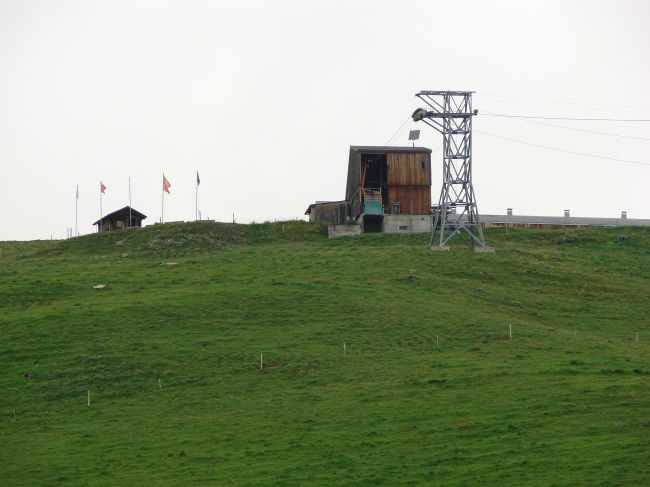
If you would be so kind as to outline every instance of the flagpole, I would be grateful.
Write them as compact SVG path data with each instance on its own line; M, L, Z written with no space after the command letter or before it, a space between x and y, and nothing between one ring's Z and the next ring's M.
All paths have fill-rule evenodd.
M161 206L161 223L164 223L164 172L163 175L163 183L162 187Z
M103 215L102 204L102 195L101 186L100 189L100 211L99 228L99 232L103 231L102 230L102 219Z
M131 226L132 219L131 210L131 204L132 206L131 199L131 192L130 175L128 179L129 183L129 219L128 223L127 228L130 228Z
M199 187L198 180L198 171L197 174L197 178L195 182L195 221L198 220L198 185Z
M78 236L78 199L79 195L78 184L76 190L75 210L75 236Z

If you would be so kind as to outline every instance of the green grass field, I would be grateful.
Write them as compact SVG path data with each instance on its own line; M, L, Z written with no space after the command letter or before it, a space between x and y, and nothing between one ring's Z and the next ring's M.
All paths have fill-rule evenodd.
M490 229L485 236L497 254L475 254L462 247L441 254L427 250L428 235L373 235L327 240L325 227L294 222L255 225L194 224L159 226L61 241L0 242L0 486L101 485L111 486L186 485L417 485L650 486L650 230L632 228L546 231Z

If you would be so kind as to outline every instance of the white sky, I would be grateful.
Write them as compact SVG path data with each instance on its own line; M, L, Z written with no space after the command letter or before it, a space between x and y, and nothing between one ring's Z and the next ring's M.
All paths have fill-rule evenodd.
M148 215L148 225L160 219L162 172L172 181L171 196L165 196L165 221L194 219L195 170L200 172L199 207L204 218L248 222L301 217L310 201L344 198L349 145L383 145L419 104L413 94L424 89L476 90L474 105L481 112L574 117L650 118L650 1L355 1L289 2L0 0L0 240L64 238L68 227L74 227L75 187L79 184L79 232L88 233L99 216L99 180L108 187L103 204L105 214L128 204L128 176L132 180L133 207ZM625 209L631 218L650 218L650 166L627 164L553 152L474 133L474 182L480 213L503 213L512 206L516 214L561 215L566 208L575 216L617 217ZM650 141L609 137L478 115L473 129L569 150L650 163ZM650 123L547 121L556 124L604 132L650 138ZM423 124L408 123L395 144L407 145L408 129L421 128L423 145L436 150L442 137ZM440 150L433 153L433 201L437 201L441 176ZM570 102L556 103L508 99L488 95Z

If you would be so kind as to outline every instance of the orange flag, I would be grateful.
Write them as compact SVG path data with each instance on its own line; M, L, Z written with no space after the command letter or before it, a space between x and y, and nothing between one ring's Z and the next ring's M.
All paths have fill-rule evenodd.
M167 178L166 178L164 174L163 175L163 191L168 192L166 193L170 194L169 187L170 189L171 185Z
M100 191L101 193L105 193L106 187L103 183L103 182L100 181Z

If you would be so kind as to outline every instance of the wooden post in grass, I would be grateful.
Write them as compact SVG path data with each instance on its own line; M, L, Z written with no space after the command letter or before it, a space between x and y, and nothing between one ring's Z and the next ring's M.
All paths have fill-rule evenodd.
M439 347L439 337L440 336L436 335L436 347Z
M263 354L260 354L260 370L263 370Z
M160 377L158 380L160 390L162 390L161 381Z
M347 357L347 349L346 344L344 341L343 346L344 357Z
M510 323L509 328L509 339L512 340L512 326Z
M87 404L88 408L90 406L91 396L90 390L88 390L87 393Z

